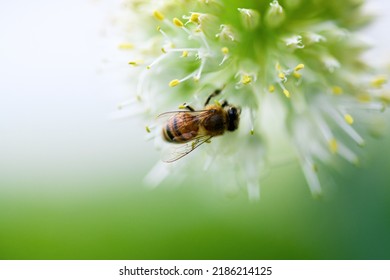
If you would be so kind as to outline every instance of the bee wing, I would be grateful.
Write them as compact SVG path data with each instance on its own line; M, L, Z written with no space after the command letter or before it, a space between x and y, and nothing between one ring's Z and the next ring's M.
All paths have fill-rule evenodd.
M180 144L175 144L175 146L172 146L163 157L162 161L169 163L173 162L187 155L198 147L204 143L209 141L212 137L213 136L206 135L202 135L197 137L196 137L191 141L186 143Z
M204 110L188 111L179 110L177 111L170 111L163 113L159 114L157 117L158 120L167 120L177 115L184 114L189 114L195 116L199 116L203 114L208 112L208 110Z

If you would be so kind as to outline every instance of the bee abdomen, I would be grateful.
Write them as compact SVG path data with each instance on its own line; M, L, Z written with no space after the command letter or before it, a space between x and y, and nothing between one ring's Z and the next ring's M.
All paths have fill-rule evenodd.
M163 135L165 140L169 142L180 143L187 142L193 139L197 135L199 127L196 123L193 122L193 117L189 115L184 115L172 118L166 125L163 130Z

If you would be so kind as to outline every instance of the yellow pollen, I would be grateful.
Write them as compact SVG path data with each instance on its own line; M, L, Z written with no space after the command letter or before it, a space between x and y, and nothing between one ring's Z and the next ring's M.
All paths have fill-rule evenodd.
M187 57L188 55L188 51L183 51L182 53L182 57Z
M276 90L275 89L274 85L271 85L268 87L268 91L271 93L272 93Z
M293 74L294 77L298 79L302 77L302 75L296 71L294 71Z
M337 152L338 148L338 144L336 138L335 140L334 138L330 140L328 144L329 144L329 148L332 154L338 153Z
M290 98L290 92L286 89L283 90L284 95L288 98Z
M371 85L375 88L381 88L386 82L387 84L387 77L383 76L380 76L376 78L371 81Z
M217 100L214 101L215 105L216 105L221 107L221 103Z
M190 19L191 22L199 24L200 23L199 18L200 14L198 13L192 13Z
M174 87L178 85L180 82L178 79L173 79L175 80L172 80L169 84L170 87Z
M304 67L304 64L298 64L295 68L294 70L297 71L304 69L305 65Z
M341 95L343 93L343 89L342 88L338 86L334 86L333 88L332 86L332 93L336 95Z
M164 15L160 12L156 10L153 12L153 16L158 20L162 20L160 21L164 20Z
M371 96L368 94L359 94L357 97L358 101L363 102L361 103L366 103L371 101Z
M221 50L224 55L227 55L229 53L229 49L227 47L223 47Z
M145 128L148 134L149 133L151 132L151 131L149 127L150 126L146 126Z
M252 79L249 75L245 74L243 75L242 75L241 79L241 83L245 85L249 84L252 80Z
M129 61L128 64L135 67L136 66L138 66L143 63L142 61L138 60L136 61Z
M122 50L129 50L134 48L134 45L130 43L122 43L118 45L118 48Z
M183 104L179 106L178 105L178 109L186 109L186 103Z
M354 121L353 117L349 114L345 114L344 117L345 121L350 125L352 125Z
M183 22L178 19L179 18L175 18L174 17L173 22L177 27L183 27L184 26Z
M281 71L278 75L279 78L283 80L285 79L285 74L282 72Z

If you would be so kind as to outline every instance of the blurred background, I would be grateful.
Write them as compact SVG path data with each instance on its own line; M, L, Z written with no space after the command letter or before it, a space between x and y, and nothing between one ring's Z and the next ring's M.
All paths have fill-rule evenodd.
M151 143L145 142L143 124L135 119L112 121L109 117L120 101L125 100L131 87L126 82L127 59L117 49L120 37L110 31L115 21L115 14L120 8L120 1L71 0L64 2L43 0L31 1L0 1L0 259L390 259L390 137L389 124L384 124L385 137L377 139L368 138L362 167L349 166L323 183L324 196L321 200L313 199L298 165L290 164L273 171L263 182L260 201L250 202L245 191L233 195L222 192L223 186L214 186L198 180L176 188L165 184L153 190L143 187L142 179L159 158ZM377 45L367 57L378 62L390 61L388 29L390 25L390 5L388 1L370 0L370 6L379 8L377 22L364 32ZM383 116L389 122L390 114L385 112Z

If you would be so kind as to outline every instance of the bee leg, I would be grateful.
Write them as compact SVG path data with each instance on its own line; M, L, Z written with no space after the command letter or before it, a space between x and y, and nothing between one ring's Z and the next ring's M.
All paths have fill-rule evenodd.
M189 105L186 105L185 108L192 112L196 111L195 110L194 108Z
M229 105L229 103L225 100L224 100L221 105L222 109L223 108Z
M221 89L217 89L211 94L210 95L207 99L204 106L208 105L211 99L212 98L220 94L225 86L224 85Z

